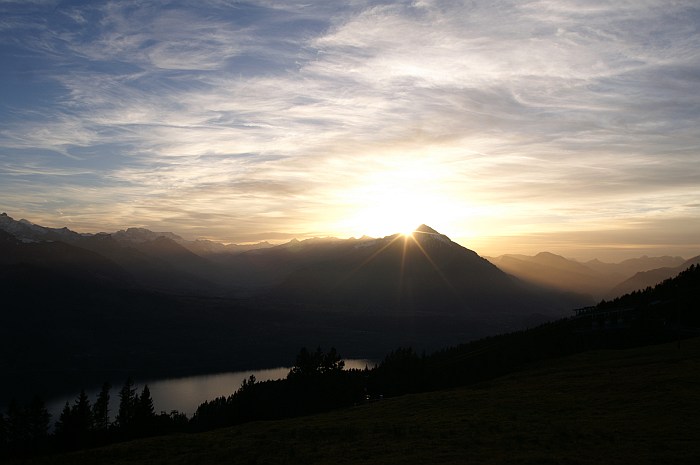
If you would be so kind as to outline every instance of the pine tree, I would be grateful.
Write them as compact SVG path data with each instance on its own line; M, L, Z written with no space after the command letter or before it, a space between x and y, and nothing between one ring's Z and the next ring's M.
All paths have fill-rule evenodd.
M6 456L7 450L7 429L4 414L0 411L0 460Z
M116 419L116 423L123 434L129 434L133 426L134 418L136 414L137 398L136 390L132 378L128 378L119 393L120 401L119 410Z
M93 407L94 429L98 432L106 432L108 429L110 424L109 413L109 406L111 385L105 381Z
M8 442L8 446L11 452L17 453L23 451L27 445L28 431L25 412L16 400L12 400L7 409L6 416L6 425Z
M46 408L44 401L36 395L26 410L28 434L28 438L33 451L37 451L44 448L48 439L48 431L51 416Z
M60 442L64 442L66 438L72 434L73 424L70 405L67 401L55 425L54 430L54 434Z
M141 420L145 420L153 418L155 415L155 411L153 402L148 385L144 385L142 392L138 400L138 409L137 413Z
M136 400L132 431L132 432L138 436L145 436L152 434L156 416L154 408L153 401L151 397L150 390L147 385L144 385L140 396L137 396Z
M71 414L73 418L78 446L82 446L86 444L89 436L93 429L94 423L92 413L92 408L88 397L84 390L81 391L74 405L71 410Z

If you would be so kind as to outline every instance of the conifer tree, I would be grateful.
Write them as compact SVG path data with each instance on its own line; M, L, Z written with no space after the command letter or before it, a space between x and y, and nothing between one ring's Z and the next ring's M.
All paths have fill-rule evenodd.
M7 427L4 415L1 411L0 414L0 460L2 460L7 454L8 439L7 434Z
M69 402L66 402L64 407L55 425L54 430L54 434L59 440L59 441L63 442L65 438L71 434L72 426L73 421L72 420L71 410Z
M8 445L11 452L18 452L24 449L26 445L28 437L28 431L26 417L25 413L17 401L13 399L7 409L5 422L6 424Z
M119 410L116 419L116 423L122 432L128 434L131 430L136 412L137 400L138 400L133 380L129 377L121 389L119 394L120 400Z
M76 432L82 436L86 436L93 428L94 423L92 413L92 408L88 397L84 390L81 391L71 411L75 424Z
M142 419L147 418L151 418L155 416L154 404L153 403L148 385L144 385L142 392L138 400L138 414Z
M44 401L36 395L26 410L28 432L28 436L31 448L35 451L43 449L48 439L48 431L51 416L46 408Z
M105 382L93 406L94 429L98 432L106 432L108 429L110 424L109 417L109 406L111 385L107 382Z
M135 423L138 435L147 435L151 433L150 429L154 423L155 415L155 411L153 402L148 385L144 385L141 394L137 399L135 414Z

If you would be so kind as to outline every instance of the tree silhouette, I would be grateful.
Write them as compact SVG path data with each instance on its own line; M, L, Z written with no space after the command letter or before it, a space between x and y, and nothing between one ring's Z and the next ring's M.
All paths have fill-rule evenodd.
M7 409L6 425L7 435L7 440L10 453L18 454L22 452L26 447L28 439L28 427L25 413L17 401L13 399Z
M57 439L61 442L65 442L67 437L71 434L72 424L73 424L70 405L69 402L66 402L62 411L54 427L54 434Z
M40 397L35 396L26 410L28 434L30 448L34 451L43 450L46 446L48 439L48 431L51 416L47 410L44 402Z
M7 452L7 444L8 440L7 435L7 429L4 414L0 411L0 458L4 457Z
M105 382L102 387L93 407L94 429L99 434L106 432L108 429L110 424L109 413L109 408L110 392L111 386L109 382Z
M87 395L82 389L74 405L71 410L72 415L74 419L76 430L79 434L87 436L92 429L94 424L91 404Z
M296 362L288 374L288 379L294 379L314 377L318 375L342 371L344 367L344 363L333 346L328 353L324 353L319 345L314 353L310 353L306 347L302 347L296 358Z
M136 400L134 416L134 427L137 435L142 436L153 434L152 428L156 417L153 402L148 385L144 385L141 394Z
M137 400L138 400L133 380L129 377L121 389L119 394L120 400L119 410L116 419L116 423L122 433L127 435L131 433L131 431L136 413Z
M72 450L82 448L91 444L92 435L94 423L91 405L89 400L84 390L82 390L76 400L72 408L67 402L55 426L55 436L62 449L67 450Z

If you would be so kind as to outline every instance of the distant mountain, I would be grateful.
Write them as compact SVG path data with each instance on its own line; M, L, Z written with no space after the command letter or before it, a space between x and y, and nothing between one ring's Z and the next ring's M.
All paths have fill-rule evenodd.
M526 281L561 290L590 295L594 298L600 298L616 281L610 282L609 277L592 269L584 264L547 252L543 252L533 256L509 254L496 257L488 257L489 261L504 271Z
M605 298L610 299L638 290L642 290L648 287L652 287L665 280L675 276L692 265L696 265L700 264L700 256L696 256L684 262L680 266L672 267L665 267L638 272L633 276L617 285L608 292Z
M639 258L628 259L618 263L608 263L602 262L596 259L585 262L586 266L593 270L611 277L617 278L619 282L630 277L639 272L665 267L675 268L682 265L686 260L680 256L671 257L673 256L650 257L645 255Z
M72 282L77 286L90 285L116 286L127 288L135 286L132 276L115 262L99 254L59 241L31 242L19 239L4 230L0 230L0 288L8 289L15 286L43 288L47 289L46 285L53 286L61 282Z
M4 231L23 242L54 241L59 241L70 242L78 239L82 236L66 227L60 228L50 228L37 225L30 222L25 219L17 221L10 217L5 213L0 213L0 230Z
M60 243L72 246L71 251L79 256L81 250L97 254L119 266L125 274L124 282L146 288L182 293L217 294L225 293L226 274L217 261L219 255L226 257L257 247L264 247L270 244L257 244L249 246L231 246L205 241L188 241L171 232L156 232L143 228L130 228L112 233L80 234L65 228L49 228L34 224L24 219L16 221L4 213L0 215L0 229L22 243ZM51 254L56 253L57 246L48 247L44 246L45 260L52 261ZM199 253L194 252L204 248L212 253ZM23 249L23 253L28 253L28 249Z
M681 257L664 256L660 257L651 257L645 256L616 263L605 263L596 259L583 263L547 252L543 252L533 256L509 254L487 259L504 271L523 280L559 290L587 294L597 300L623 294L635 290L638 284L652 285L677 273L686 261ZM628 284L623 284L637 273L648 271L645 278L638 278L639 282L632 281ZM668 267L669 271L650 271L660 267Z
M139 244L152 242L161 237L163 237L171 240L195 254L207 258L213 258L219 255L227 255L240 253L251 250L272 247L268 242L261 242L253 244L225 244L208 240L196 240L192 241L186 240L180 236L171 232L156 232L143 228L129 228L111 234L115 239L121 243L130 244Z

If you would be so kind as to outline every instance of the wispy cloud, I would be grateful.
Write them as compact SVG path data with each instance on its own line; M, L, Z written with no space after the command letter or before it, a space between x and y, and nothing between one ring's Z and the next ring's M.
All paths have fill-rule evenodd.
M26 101L4 104L0 134L0 180L23 174L23 185L2 183L3 208L49 217L48 208L22 199L35 172L35 190L60 198L62 211L73 210L85 225L127 220L154 227L233 240L273 231L290 231L299 235L362 234L362 208L392 208L376 197L413 196L416 214L435 215L430 202L450 205L447 232L469 241L480 236L597 229L615 222L628 233L639 217L659 224L689 215L682 206L700 198L699 118L700 98L695 91L700 80L700 8L692 1L595 2L551 1L444 2L427 0L384 2L241 2L208 1L193 7L179 1L161 5L114 1L70 7L41 4L4 8L0 34L12 44L6 60L18 74L34 68L35 84L7 83L26 95ZM75 192L60 182L60 159L91 175L74 179ZM98 186L105 194L84 198L80 186ZM46 86L42 99L31 97L35 86Z

